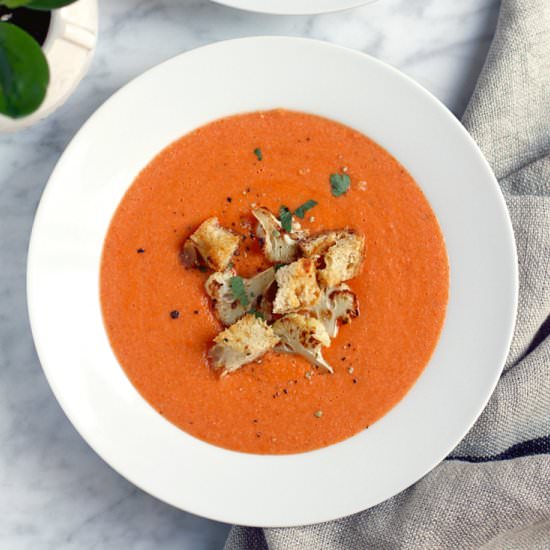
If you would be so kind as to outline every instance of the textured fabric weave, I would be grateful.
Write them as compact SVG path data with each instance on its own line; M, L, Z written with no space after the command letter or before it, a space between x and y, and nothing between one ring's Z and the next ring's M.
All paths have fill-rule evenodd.
M520 295L518 317L514 338L502 378L489 404L473 428L448 459L408 490L371 509L337 521L300 528L276 529L232 528L225 550L364 549L481 549L550 550L550 161L550 0L503 0L497 31L485 65L463 121L491 164L503 190L512 218L517 244L520 269Z

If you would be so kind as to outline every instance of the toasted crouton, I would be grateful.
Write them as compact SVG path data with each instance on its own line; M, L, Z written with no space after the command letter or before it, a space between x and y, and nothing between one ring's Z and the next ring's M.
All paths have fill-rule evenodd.
M324 268L318 271L318 277L320 284L324 287L330 287L335 286L358 275L362 264L365 241L363 236L352 233L348 233L346 236L340 239L327 250L323 257Z
M298 311L302 309L307 308L315 304L319 298L320 294L320 289L317 281L315 265L313 259L303 258L292 263L277 270L275 277L278 287L273 307L273 313L282 314Z
M208 267L216 271L223 271L228 265L232 257L237 250L240 242L239 236L227 229L222 227L215 216L204 221L192 235L188 239L183 246L181 257L184 264L190 267L199 264L198 254Z
M333 231L325 231L309 237L301 241L299 244L300 249L305 257L315 257L324 255L335 243L351 234L348 230L335 230Z
M247 314L233 325L218 334L214 339L215 345L209 350L209 356L212 366L216 369L223 369L222 375L233 372L246 364L258 359L277 344L281 340L264 320L258 318L252 314Z
M281 338L281 343L276 347L276 351L288 353L294 353L300 355L315 366L323 368L332 373L333 369L322 356L321 348L330 346L330 338L323 324L317 319L299 314L289 314L276 321L273 325L273 331Z
M307 233L294 218L292 221L292 231L289 233L284 230L280 221L275 217L271 211L264 207L254 208L252 212L254 216L259 222L256 235L264 241L263 250L264 254L268 260L274 263L289 263L295 260L299 252L298 241L306 237Z

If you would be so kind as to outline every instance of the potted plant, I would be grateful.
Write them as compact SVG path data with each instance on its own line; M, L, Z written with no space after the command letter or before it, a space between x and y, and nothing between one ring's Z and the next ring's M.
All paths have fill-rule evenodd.
M26 126L45 116L61 105L74 89L86 71L94 48L97 31L97 0L0 0L0 131L7 131Z

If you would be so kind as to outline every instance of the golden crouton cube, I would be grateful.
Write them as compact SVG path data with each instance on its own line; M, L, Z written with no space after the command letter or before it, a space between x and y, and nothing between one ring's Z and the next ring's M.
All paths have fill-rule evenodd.
M308 258L303 258L283 267L282 267L275 273L275 277L278 287L273 307L274 313L281 314L293 312L310 307L318 301L320 294L320 289L317 281L315 264L313 260Z
M183 249L182 256L184 263L191 263L196 262L196 255L193 259L193 248L196 250L208 267L217 271L222 271L227 267L238 248L240 241L239 236L220 225L217 217L213 217L204 221L186 242ZM186 257L191 262L186 262Z
M332 230L330 231L326 231L309 237L301 241L299 245L302 252L305 257L315 257L324 255L328 250L331 247L338 241L350 235L350 232L345 230Z
M364 236L349 232L347 235L340 239L327 250L322 259L324 266L318 273L319 282L325 287L332 287L357 276L360 271L363 258L365 242Z

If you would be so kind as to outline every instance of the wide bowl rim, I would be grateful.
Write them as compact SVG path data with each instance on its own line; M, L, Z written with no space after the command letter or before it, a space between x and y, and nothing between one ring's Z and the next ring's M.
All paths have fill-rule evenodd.
M51 176L38 207L29 245L27 283L28 309L31 328L37 352L46 376L54 394L65 413L77 430L88 443L110 466L137 486L159 499L184 510L219 521L265 527L297 526L336 519L375 505L405 489L417 481L442 461L470 429L486 405L497 383L508 352L514 329L518 295L518 267L513 232L508 212L497 182L481 152L465 129L446 107L421 86L389 65L367 55L347 48L315 40L291 37L258 36L231 40L211 44L179 55L147 71L116 92L92 115L75 136L60 159ZM483 177L493 186L491 192L504 222L504 242L510 270L508 274L509 292L508 314L501 339L502 345L497 358L498 368L494 368L483 392L483 398L476 401L475 414L468 415L468 421L463 423L460 435L447 443L413 478L398 481L390 493L361 505L356 504L329 511L318 511L314 517L282 512L281 516L269 520L263 515L256 517L248 512L223 509L211 510L208 505L199 505L187 500L183 502L165 494L131 473L114 460L99 443L96 434L91 434L83 425L79 416L69 405L59 379L55 374L42 337L44 322L37 309L36 303L40 294L40 282L36 274L39 259L40 233L49 205L55 181L72 153L86 137L90 125L102 114L109 111L121 97L140 86L140 82L154 76L155 72L174 64L187 56L211 53L215 55L225 50L243 46L258 48L277 48L282 45L294 48L318 49L321 54L332 50L350 58L355 57L361 63L371 64L381 70L396 77L422 95L427 102L443 116L456 134L462 136L484 171ZM272 456L251 455L266 464L276 464L272 460L283 461L308 455L308 460L316 453L323 453L342 444L340 443L320 450L296 455ZM245 456L234 451L220 450L228 460L233 455Z

